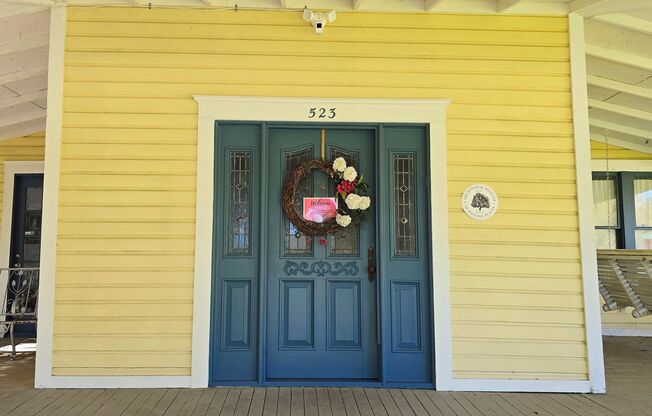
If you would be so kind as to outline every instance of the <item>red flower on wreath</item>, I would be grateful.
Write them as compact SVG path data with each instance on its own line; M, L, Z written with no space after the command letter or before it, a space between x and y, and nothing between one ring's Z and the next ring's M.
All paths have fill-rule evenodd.
M357 184L354 180L354 182L343 180L338 184L337 189L338 193L343 193L347 194L352 193L355 189Z

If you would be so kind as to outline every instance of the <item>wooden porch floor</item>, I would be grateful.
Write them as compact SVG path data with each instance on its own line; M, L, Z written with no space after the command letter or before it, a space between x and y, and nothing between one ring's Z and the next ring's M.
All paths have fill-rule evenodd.
M16 361L10 362L7 354L0 354L0 415L88 416L139 415L224 415L377 416L410 415L467 416L523 416L527 415L564 416L652 415L652 338L618 338L606 337L605 343L608 395L485 393L450 393L420 390L337 388L245 388L179 389L37 390L30 388L34 358L33 353L21 354Z

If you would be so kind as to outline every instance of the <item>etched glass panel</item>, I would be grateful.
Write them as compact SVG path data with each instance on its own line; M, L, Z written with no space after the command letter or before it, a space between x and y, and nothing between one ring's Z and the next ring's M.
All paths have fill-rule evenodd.
M415 203L414 154L394 154L393 159L394 181L394 199L393 203L394 217L394 256L416 256Z
M334 256L340 255L353 256L359 255L359 229L358 225L352 225L341 231L330 235L329 236L329 255ZM334 160L338 157L343 157L346 161L347 165L352 165L359 169L359 158L357 153L347 152L343 150L335 148L330 148L330 160ZM335 195L336 189L333 183L331 183L329 191L331 195Z
M228 254L249 254L251 237L250 232L250 202L251 152L247 151L235 151L230 153L230 184L229 207L229 231Z
M283 214L284 234L284 255L312 255L313 245L313 241L312 237L299 232L293 224ZM309 148L285 154L285 163L284 178L299 164L312 159L312 149ZM313 191L312 176L308 176L301 181L297 189L295 201L295 209L300 213L303 208L303 197L307 197L312 196Z

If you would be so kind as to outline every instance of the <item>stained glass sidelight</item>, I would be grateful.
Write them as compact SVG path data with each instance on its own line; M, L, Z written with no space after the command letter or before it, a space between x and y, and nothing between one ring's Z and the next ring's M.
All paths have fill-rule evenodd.
M405 153L398 153L393 155L394 185L394 198L393 202L394 218L394 256L416 256L415 198L414 155Z
M229 208L229 231L228 254L250 254L250 249L251 233L250 226L250 205L251 199L250 190L251 168L251 152L247 151L232 151L230 154L230 185Z
M332 256L342 255L351 256L357 256L359 253L359 229L358 225L351 225L344 230L329 236L329 254ZM334 160L338 157L342 157L346 160L347 166L354 166L359 167L359 158L357 153L348 152L344 150L335 148L330 148L330 161ZM334 195L336 191L335 186L332 182L329 191L331 195Z
M284 255L312 255L313 249L313 238L304 234L299 232L294 225L283 215L284 233ZM308 148L293 152L285 153L285 161L284 178L299 164L312 159L312 149ZM301 181L297 189L295 201L295 209L300 213L303 208L303 197L307 197L312 196L313 190L312 176L309 176Z

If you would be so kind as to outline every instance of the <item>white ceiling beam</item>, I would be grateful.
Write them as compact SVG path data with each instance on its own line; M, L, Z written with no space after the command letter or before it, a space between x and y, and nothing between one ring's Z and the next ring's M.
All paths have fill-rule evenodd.
M444 1L442 0L424 0L424 10L427 11L433 11Z
M47 90L38 91L14 97L5 98L0 100L0 109L6 108L25 103L43 99L47 98Z
M53 6L57 3L63 3L63 1L59 0L60 1L50 0L9 0L10 4L11 3L26 5L32 5L43 6L48 7Z
M576 13L586 17L591 17L602 14L616 13L642 9L651 7L650 0L572 0L569 5L569 13Z
M652 112L643 111L631 107L614 104L608 102L592 99L588 99L589 107L627 116L647 121L652 121Z
M12 3L0 3L0 18L4 18L23 15L29 14L35 12L42 10L47 9L47 6L33 5L27 5Z
M642 19L623 14L610 14L602 16L596 16L591 19L597 21L619 27L625 29L638 32L649 35L652 35L652 21Z
M46 120L44 116L43 118L36 119L21 123L11 126L0 129L0 140L5 140L18 138L26 136L31 134L43 132L45 129Z
M619 50L601 47L596 45L586 44L585 48L587 56L591 56L605 60L650 71L652 71L652 58L647 57L626 52L623 52Z
M18 71L12 73L0 75L0 85L4 85L12 82L19 81L27 79L46 74L48 69L46 65Z
M652 153L652 146L644 144L644 139L642 139L640 144L631 142L627 140L620 139L612 137L608 137L608 144L613 145L628 149L645 153ZM607 142L603 134L590 133L590 138L591 140L603 143Z
M18 124L27 122L46 117L46 110L39 107L33 104L23 104L23 105L14 107L0 111L0 131L5 128Z
M646 139L648 140L652 140L652 131L635 128L620 124L597 119L591 118L589 122L590 126L593 126L602 129L610 131L617 132Z
M621 92L643 98L652 99L652 89L648 88L645 88L629 84L600 77L593 75L587 75L587 80L588 84L598 87Z
M502 13L510 9L523 1L524 0L498 0L496 3L496 8L497 12Z
M4 44L0 44L0 55L24 51L26 50L33 49L49 45L49 35L42 35L35 37L31 38L14 42Z

